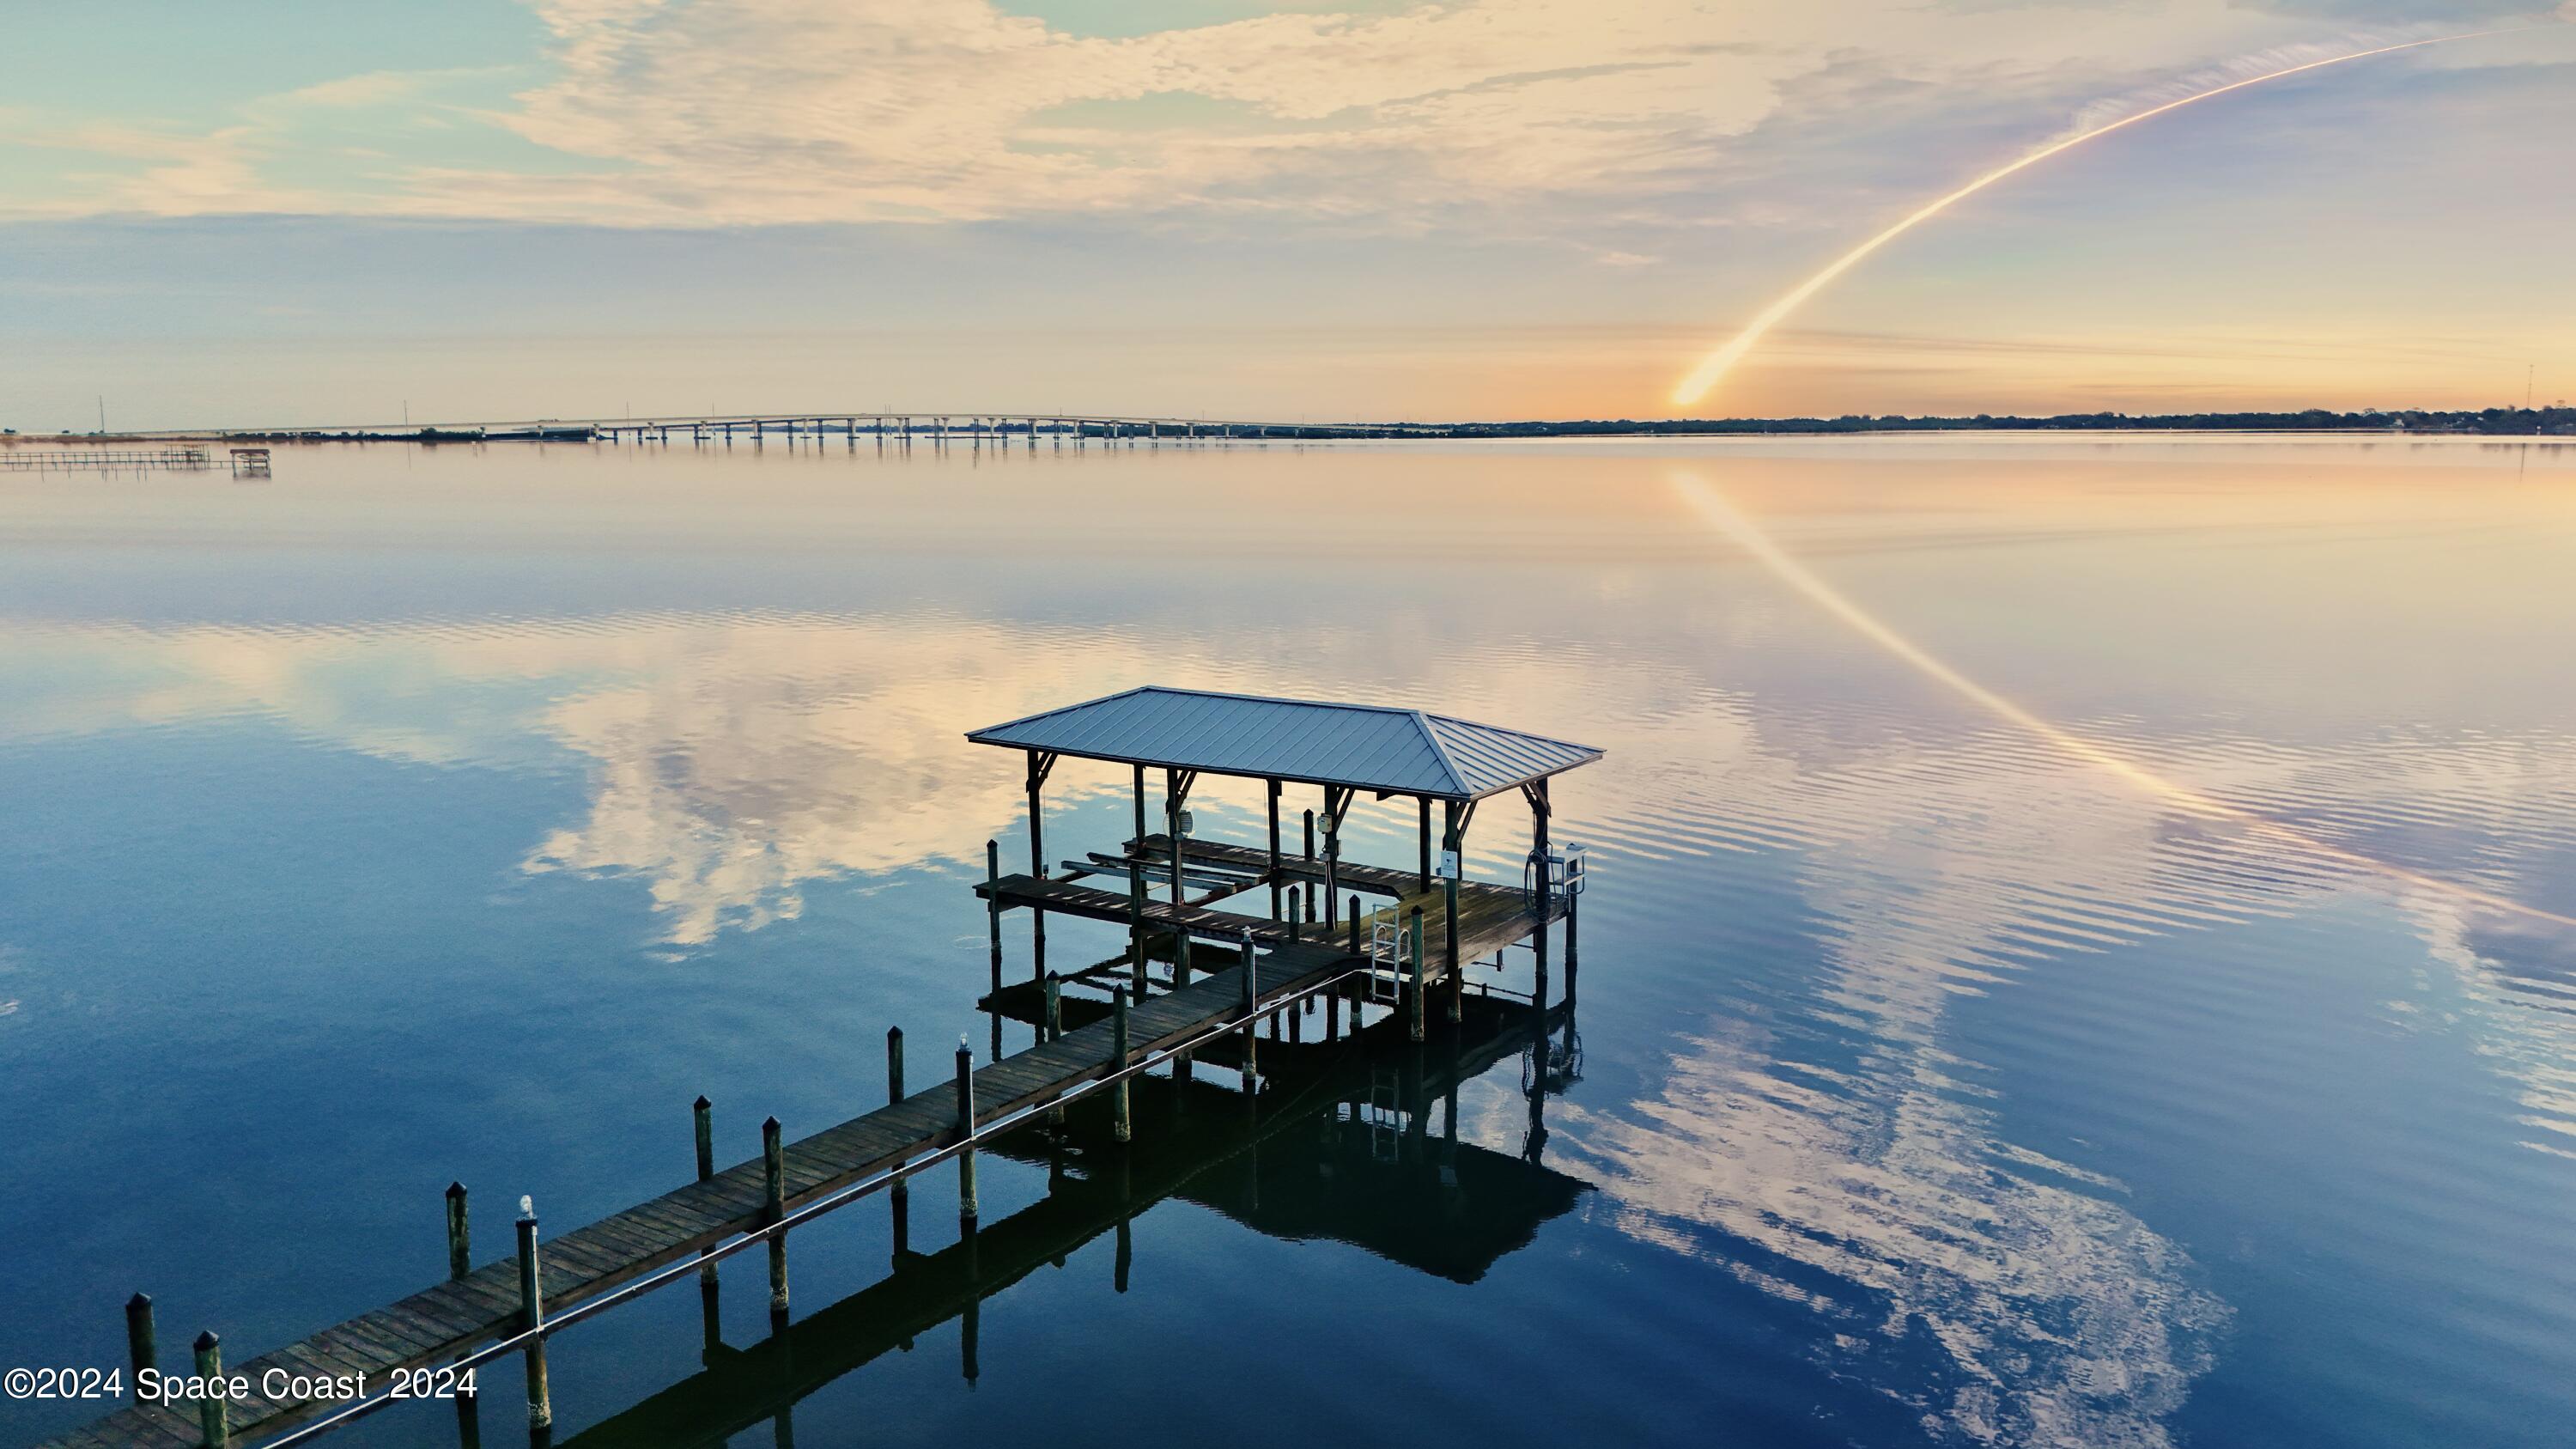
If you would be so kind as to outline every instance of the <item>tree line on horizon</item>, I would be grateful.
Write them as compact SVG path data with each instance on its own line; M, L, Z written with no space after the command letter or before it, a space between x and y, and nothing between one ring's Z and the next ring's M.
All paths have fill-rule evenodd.
M2512 435L2576 435L2576 409L2563 402L2540 408L2435 409L2208 412L2138 415L2115 411L2034 416L1980 414L1972 416L1847 414L1836 417L1528 421L1454 424L1452 435L1505 437L1646 434L1846 433L1892 431L2001 430L2350 431Z

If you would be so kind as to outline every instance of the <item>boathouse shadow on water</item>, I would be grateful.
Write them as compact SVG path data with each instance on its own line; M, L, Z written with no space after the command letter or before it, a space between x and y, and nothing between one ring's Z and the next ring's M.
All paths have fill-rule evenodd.
M704 1285L702 1371L556 1442L568 1449L699 1449L770 1423L777 1444L792 1444L797 1403L953 1321L959 1322L959 1374L970 1383L981 1374L981 1305L1105 1236L1114 1237L1114 1290L1127 1293L1135 1257L1133 1222L1161 1202L1185 1201L1276 1239L1340 1242L1433 1277L1471 1284L1577 1204L1592 1185L1544 1163L1546 1100L1572 1085L1581 1054L1570 1000L1536 1017L1520 1002L1472 995L1460 1022L1424 1045L1408 1041L1399 1017L1331 1042L1265 1041L1258 1090L1220 1079L1143 1076L1134 1080L1132 1140L1117 1141L1112 1106L1096 1097L1068 1108L1062 1122L1006 1138L995 1152L1046 1169L1046 1192L1037 1202L929 1252L914 1251L904 1203L897 1198L895 1249L885 1278L799 1319L773 1313L767 1335L739 1345L722 1340L714 1280ZM1459 1088L1494 1070L1517 1075L1529 1125L1518 1154L1459 1140ZM1205 1053L1204 1065L1227 1066L1223 1054Z

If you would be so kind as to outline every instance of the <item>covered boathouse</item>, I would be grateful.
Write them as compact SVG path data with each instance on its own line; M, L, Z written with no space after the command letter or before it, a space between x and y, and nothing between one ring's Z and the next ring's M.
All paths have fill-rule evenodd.
M1147 686L972 731L968 740L1025 753L1030 853L1028 873L1005 875L990 843L984 896L992 929L992 1012L1060 1030L1062 986L1118 987L1135 999L1192 985L1194 952L1222 951L1198 969L1219 970L1252 960L1257 943L1279 974L1341 984L1326 999L1375 1000L1406 1012L1415 1040L1432 1014L1458 1021L1467 964L1525 943L1535 955L1534 1006L1546 1007L1550 924L1563 919L1570 996L1583 856L1551 840L1551 779L1603 756L1597 747L1417 710ZM1131 766L1135 829L1120 849L1049 864L1043 836L1043 788L1057 760L1067 756ZM1484 799L1517 791L1530 809L1530 843L1519 882L1473 882L1463 872L1464 840ZM1351 861L1342 852L1342 825L1361 791L1418 802L1419 846L1410 869ZM1198 778L1211 774L1265 782L1267 838L1231 843L1194 834L1188 800ZM1044 921L1053 912L1127 925L1127 955L1059 976L1046 968ZM1010 908L1033 911L1033 969L1026 983L1004 986L999 916ZM1282 799L1289 786L1319 790L1318 808L1303 810L1293 842L1283 836ZM1148 830L1148 770L1161 773L1161 830ZM1263 913L1216 906L1257 891L1265 897ZM1149 967L1166 961L1171 975L1156 982Z

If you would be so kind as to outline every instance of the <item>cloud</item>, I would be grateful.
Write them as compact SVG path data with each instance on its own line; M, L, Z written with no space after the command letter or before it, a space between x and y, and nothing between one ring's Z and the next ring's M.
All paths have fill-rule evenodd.
M530 0L550 38L548 77L498 104L441 103L434 73L369 72L245 103L240 126L210 146L194 179L156 172L45 199L38 209L250 210L288 208L649 226L916 221L1184 213L1384 228L1488 224L1521 203L1588 197L1638 203L1698 197L1751 132L1775 133L1851 99L1817 77L1854 72L1975 107L2023 96L2041 132L2085 99L2248 50L2319 39L2314 26L2212 0L2151 0L2109 8L2063 0L1989 11L1924 7L1911 0L1742 0L1462 0L1370 14L1288 13L1115 37L1075 34L984 0L890 0L864 7L816 0ZM454 145L310 196L264 182L261 158L336 147L334 111L407 106L457 134Z

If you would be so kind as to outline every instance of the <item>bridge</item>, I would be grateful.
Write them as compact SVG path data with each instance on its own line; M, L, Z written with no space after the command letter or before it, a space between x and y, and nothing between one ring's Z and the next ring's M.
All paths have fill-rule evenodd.
M1277 440L1374 439L1448 435L1460 425L1440 422L1295 421L1025 411L852 411L834 410L789 412L385 423L314 424L121 431L116 440L404 441L430 443L518 441L723 444L840 438L852 443L1002 446L1012 443L1174 443Z

